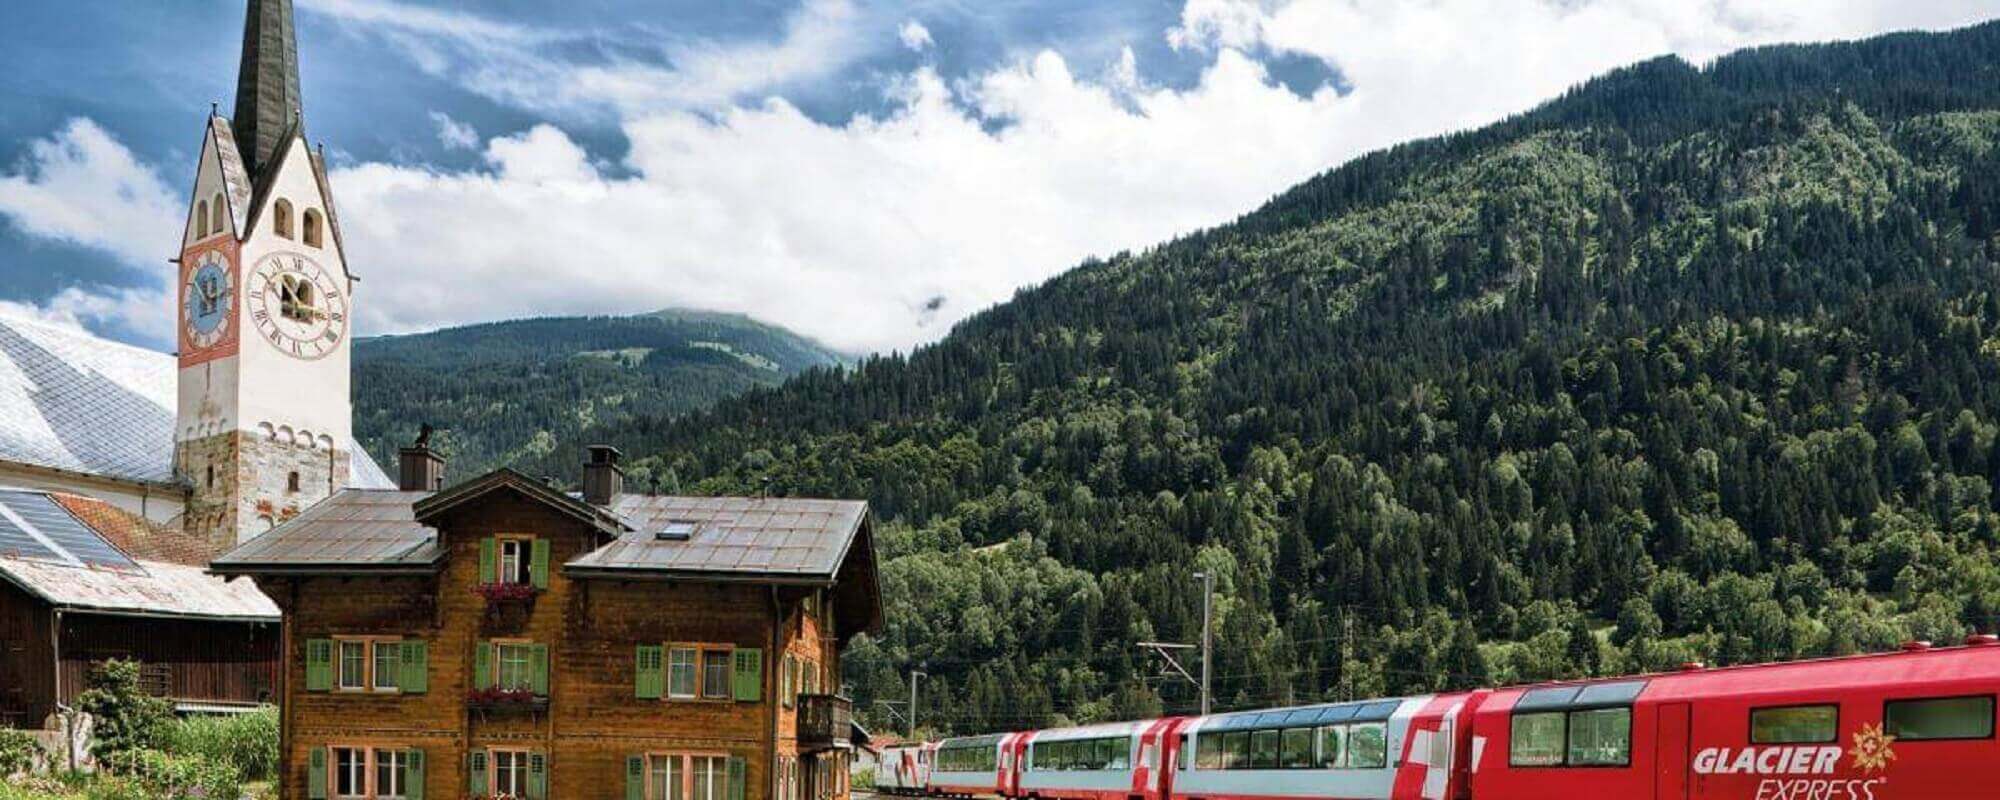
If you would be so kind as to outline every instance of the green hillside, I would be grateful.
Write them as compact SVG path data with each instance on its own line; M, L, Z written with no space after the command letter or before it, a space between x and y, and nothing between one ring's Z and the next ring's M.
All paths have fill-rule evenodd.
M2000 617L2000 236L2000 23L1956 32L1743 51L1701 69L1667 58L1616 71L1492 128L1377 152L1310 180L1234 223L1142 252L1090 262L963 323L936 345L842 370L819 369L676 420L606 420L581 438L621 443L649 476L672 474L690 490L867 497L883 522L888 631L855 647L845 665L858 709L901 696L906 667L928 671L922 719L964 732L1188 710L1194 698L1131 643L1198 638L1198 568L1218 573L1217 705L1224 709L1331 697L1881 649L1913 637L1953 640Z
M671 310L638 316L547 318L483 324L412 335L370 338L356 342L354 366L356 436L385 468L394 465L396 449L413 441L419 426L427 422L442 428L438 441L450 458L448 468L454 481L503 465L553 463L560 442L562 454L575 455L582 432L595 426L647 426L709 405L754 387L774 385L805 369L843 364L843 357L810 340L740 315Z

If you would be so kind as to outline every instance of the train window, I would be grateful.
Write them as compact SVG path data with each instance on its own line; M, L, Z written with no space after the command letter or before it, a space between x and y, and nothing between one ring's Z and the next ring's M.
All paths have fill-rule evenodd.
M1310 728L1292 728L1283 731L1281 737L1281 763L1284 768L1310 768L1314 765L1313 736L1314 731Z
M1319 767L1328 769L1337 768L1344 766L1341 756L1343 755L1341 745L1344 730L1344 726L1325 726L1318 729L1319 733Z
M1568 765L1573 766L1624 766L1630 764L1631 711L1628 707L1569 712Z
M1546 712L1542 713L1516 713L1511 720L1509 762L1512 767L1537 767L1558 766L1563 764L1566 744L1567 714L1563 712Z
M1195 743L1197 751L1196 764L1197 768L1203 770L1215 770L1223 768L1223 741L1222 734L1216 733L1211 733L1198 736Z
M1350 726L1348 734L1348 748L1347 767L1357 769L1381 769L1387 766L1386 726L1382 723L1364 723Z
M1245 769L1251 767L1251 750L1250 733L1246 731L1237 731L1224 734L1225 747L1223 769Z
M1983 696L1889 701L1884 705L1884 730L1898 741L1992 739L1995 732L1995 698Z
M1252 762L1249 766L1253 769L1276 769L1279 765L1279 732L1275 730L1259 730L1251 733L1251 750Z
M1838 740L1838 708L1835 704L1752 709L1750 716L1750 741L1754 744L1792 744L1831 743Z
M1176 749L1176 768L1180 771L1188 771L1191 757L1188 751L1190 742L1188 734L1181 734L1178 738L1178 745Z

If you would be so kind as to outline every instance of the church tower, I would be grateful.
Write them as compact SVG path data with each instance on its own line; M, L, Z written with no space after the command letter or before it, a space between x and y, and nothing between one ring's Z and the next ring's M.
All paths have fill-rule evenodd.
M184 515L185 528L224 548L252 538L348 484L351 460L350 327L353 278L348 271L323 159L305 140L292 0L249 0L233 117L211 114L206 123L178 268L178 408L175 433L175 469L193 487Z

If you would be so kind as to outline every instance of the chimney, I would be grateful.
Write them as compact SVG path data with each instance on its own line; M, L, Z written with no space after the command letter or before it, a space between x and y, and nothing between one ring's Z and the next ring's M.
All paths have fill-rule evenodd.
M399 488L405 491L437 491L443 487L445 460L429 447L433 428L427 423L422 425L418 438L411 446L404 447L399 450Z
M593 505L608 506L623 492L623 472L618 463L621 457L620 451L608 445L592 445L587 448L587 459L584 465L583 492L585 501Z

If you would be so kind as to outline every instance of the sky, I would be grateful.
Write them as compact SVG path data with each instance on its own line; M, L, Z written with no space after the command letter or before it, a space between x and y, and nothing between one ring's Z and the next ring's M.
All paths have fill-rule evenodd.
M1374 148L1494 122L1611 68L1668 53L1699 63L1751 44L1857 38L1895 30L1952 28L2000 17L1997 0L708 0L296 0L307 135L324 146L356 287L355 329L368 336L527 316L636 313L670 306L745 313L854 353L903 351L945 335L954 323L1077 264L1229 221L1289 186ZM168 286L206 113L233 103L244 0L26 0L0 4L0 313L41 316L156 349L171 347L174 314Z

